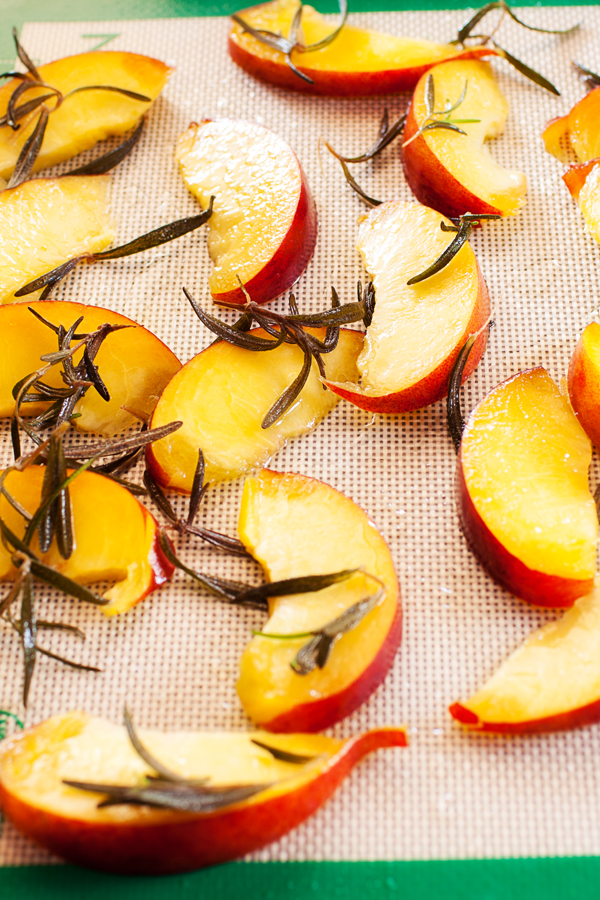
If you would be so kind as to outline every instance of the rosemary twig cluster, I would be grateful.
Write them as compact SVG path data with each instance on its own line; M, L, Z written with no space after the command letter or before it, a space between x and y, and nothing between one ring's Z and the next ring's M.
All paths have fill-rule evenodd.
M76 88L65 94L57 88L47 84L19 41L17 30L13 28L13 35L17 54L26 71L22 72L11 71L1 74L0 78L11 78L19 81L8 102L6 114L0 118L0 127L8 127L16 131L31 121L34 114L40 110L35 126L22 148L7 187L12 188L26 180L32 171L41 149L47 125L50 115L62 106L71 96L90 91L107 91L120 94L134 100L149 104L152 98L139 93L112 85L87 85ZM107 171L123 159L131 150L141 135L143 124L141 122L133 135L122 145L102 157L67 174L100 174ZM37 91L35 98L19 103L20 99L32 91ZM52 107L48 106L49 101L53 103Z
M340 326L361 320L367 328L372 319L375 302L375 293L371 282L363 290L359 281L357 302L342 305L336 291L332 287L332 305L330 309L311 314L299 314L294 296L290 296L290 314L284 315L264 308L248 299L242 315L235 324L229 325L204 311L187 289L183 288L184 293L196 315L217 337L243 349L260 352L276 349L284 343L295 344L303 351L304 361L298 376L287 388L267 412L262 422L262 428L267 429L277 422L294 403L307 381L314 360L323 379L326 373L321 355L331 352L337 346ZM327 329L322 341L305 329L310 327ZM270 336L266 338L249 332L254 322Z
M255 29L237 14L232 14L232 19L247 33L266 46L282 53L286 64L294 74L302 80L310 84L314 84L313 79L299 69L290 59L293 52L302 53L313 52L323 49L338 37L346 21L348 13L348 5L347 0L339 0L340 16L340 23L332 32L320 41L307 45L302 38L302 16L304 3L300 2L291 24L287 38L280 34L263 29Z
M207 778L189 779L179 775L167 767L148 751L136 732L130 715L126 708L124 719L130 742L138 755L155 774L146 775L140 785L119 785L63 780L64 784L80 790L106 795L98 804L98 808L119 805L141 805L190 813L211 813L247 799L271 787L272 782L213 786ZM253 740L254 744L272 755L274 759L299 766L312 762L316 757L297 754L274 747L263 741Z

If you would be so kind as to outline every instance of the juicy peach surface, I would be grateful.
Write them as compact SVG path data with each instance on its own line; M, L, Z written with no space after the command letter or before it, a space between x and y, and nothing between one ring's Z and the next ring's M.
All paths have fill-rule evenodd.
M185 871L237 858L283 836L323 804L362 757L379 748L407 745L403 728L378 729L346 740L303 734L276 736L259 732L139 732L143 744L165 765L186 778L210 778L210 785L265 784L265 789L246 800L209 814L182 813L143 806L119 805L98 809L102 795L66 786L63 780L133 785L142 784L152 771L132 749L124 728L78 711L57 716L0 743L0 800L5 814L21 832L69 861L103 870L132 874L162 874ZM282 750L315 758L303 765L276 760L270 752L253 743L254 738Z
M382 94L412 89L423 72L437 63L450 58L494 55L495 51L485 47L462 51L451 45L399 37L346 24L339 35L327 47L309 52L292 51L291 58L294 64L314 81L313 85L296 76L285 63L282 53L266 46L234 23L229 38L229 51L233 60L250 74L264 81L293 90L332 96ZM292 0L274 0L270 2L239 11L239 16L252 27L288 35L298 4ZM336 26L325 20L312 6L303 5L302 28L306 45L323 40Z
M600 447L600 325L592 322L584 331L578 342L570 362L568 377L568 385L570 401L581 425L592 442L596 447Z
M385 678L401 638L399 586L388 546L362 509L350 499L328 485L306 476L264 470L245 481L238 532L249 553L262 564L270 581L360 567L362 571L346 580L315 593L281 597L269 600L269 620L260 628L264 633L291 634L311 631L340 616L347 608L379 590L378 578L386 588L385 597L356 627L338 638L325 665L305 675L298 675L289 665L308 639L277 640L255 635L242 655L237 689L247 715L256 723L273 731L318 730L331 726L358 707Z
M128 318L110 310L67 301L46 301L26 304L11 304L0 308L0 417L12 415L15 405L11 390L17 382L45 365L40 357L58 349L57 339L53 331L33 316L29 307L57 326L61 324L67 329L82 315L83 320L76 333L92 332L106 323L127 326L107 336L95 359L95 363L110 395L110 401L103 400L94 388L90 388L76 406L74 411L80 416L73 421L78 430L96 432L110 435L129 428L137 422L134 416L124 410L125 406L147 416L151 414L164 387L181 367L177 358L156 336ZM54 386L63 386L58 367L54 367L42 380ZM21 406L22 415L39 415L47 404L28 404ZM83 353L83 349L74 357L75 365L79 362Z
M467 701L452 706L450 711L458 721L480 730L507 732L550 731L590 724L600 720L600 592L597 587L592 593L579 599L563 617L532 632L518 649L514 651L478 692Z
M152 428L182 419L184 425L176 432L153 444L148 452L148 464L155 477L166 487L179 491L190 492L200 446L205 456L207 481L216 481L233 479L264 463L290 439L312 430L339 401L334 393L324 390L314 360L309 377L296 402L275 424L266 429L260 427L265 415L285 389L294 382L302 366L303 354L298 346L286 344L264 353L246 350L224 342L213 344L185 365L165 388L152 418ZM329 378L356 378L356 360L362 346L363 336L359 331L341 330L336 350L322 356ZM322 341L326 330L318 329L312 332ZM251 334L267 337L259 328Z
M157 541L157 523L150 514L127 489L100 474L84 472L69 485L75 548L69 559L61 558L55 543L40 558L78 583L87 584L103 581L118 582L102 595L110 602L101 608L108 616L126 611L171 577L174 568L164 557ZM27 510L33 515L40 503L44 470L43 466L30 466L22 472L10 472L4 483L6 490ZM12 532L21 538L25 531L23 518L2 495L0 499L0 516ZM0 580L13 579L15 572L8 549L0 543ZM31 548L39 555L37 535Z
M487 148L488 141L502 134L508 114L508 102L499 87L488 63L472 60L443 62L432 70L435 98L434 111L443 110L448 102L452 105L458 102L466 86L465 98L450 115L451 120L476 120L458 124L465 134L441 128L432 129L419 134L419 130L428 120L425 94L427 75L421 77L413 95L404 133L403 160L407 181L419 201L451 217L467 213L497 213L513 216L524 204L527 187L525 174L505 169L493 159Z
M518 374L494 389L472 412L463 435L459 459L460 501L463 528L474 552L493 577L518 596L538 605L568 606L591 589L595 566L598 525L594 501L588 486L588 471L591 460L591 444L564 397L544 369L536 368Z
M113 135L120 135L132 128L149 108L150 103L132 99L114 92L97 90L81 92L65 98L60 108L49 117L41 150L34 166L34 172L56 164L94 146L97 142ZM39 67L39 74L48 86L57 88L65 95L80 87L95 85L116 86L155 99L164 87L172 69L160 61L138 54L115 51L101 51L81 54L60 59ZM36 112L32 119L15 132L10 127L0 128L0 177L9 178L24 143L32 132L38 117ZM12 80L0 87L0 116L4 116L12 93L20 82ZM26 101L49 92L44 87L26 92ZM49 99L47 106L52 110L55 101Z
M109 209L109 176L68 176L59 178L43 178L27 181L14 188L0 192L0 304L15 302L14 292L29 282L76 256L104 250L113 242L115 231ZM25 300L31 301L37 296L31 293ZM0 129L0 138L6 129Z
M470 245L466 243L448 266L434 276L414 285L406 284L409 279L423 271L437 259L454 236L441 231L440 223L452 224L437 212L419 204L391 201L372 210L361 222L357 245L375 288L377 300L372 322L367 330L363 350L358 359L360 384L329 384L332 390L364 409L387 413L398 413L419 408L439 400L447 394L448 379L458 353L469 335L480 330L488 318L490 310L487 288ZM488 338L485 332L476 342L464 378L470 375L482 356Z
M578 166L572 166L563 177L571 193L577 201L583 215L587 231L600 243L600 158Z
M578 102L567 115L552 120L546 127L543 134L544 143L547 151L562 161L566 160L568 156L567 147L571 147L580 162L586 162L600 155L600 87L593 90Z
M252 300L262 304L285 292L301 276L312 255L317 237L317 214L302 168L291 147L280 136L258 124L236 120L224 119L193 124L178 140L176 155L185 184L205 208L214 195L213 213L208 223L208 247L214 266L209 283L213 298L219 302L243 304L247 301L237 279L242 281Z

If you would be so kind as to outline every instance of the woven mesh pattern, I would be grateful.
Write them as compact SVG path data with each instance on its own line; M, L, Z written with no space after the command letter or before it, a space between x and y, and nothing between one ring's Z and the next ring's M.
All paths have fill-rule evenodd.
M370 702L333 730L341 736L379 725L407 722L412 744L407 750L381 753L364 762L327 806L295 832L255 856L260 859L389 859L600 854L598 728L544 737L503 739L466 736L449 720L448 704L474 690L522 638L551 615L528 608L493 584L470 555L458 531L453 498L455 455L446 430L443 403L405 416L374 417L342 402L314 434L290 443L274 460L273 468L311 474L344 491L365 507L388 541L397 566L406 609L405 637L392 672ZM340 152L359 152L372 144L385 105L393 118L403 110L409 97L334 100L293 95L254 81L230 62L226 52L227 20L205 19L26 25L22 38L32 57L44 61L88 49L95 41L82 35L120 33L107 47L150 54L177 66L177 72L153 109L141 144L113 176L113 203L121 242L198 209L179 177L173 155L174 141L193 119L223 116L250 118L274 129L293 145L305 169L319 208L320 234L315 256L295 291L304 311L324 307L332 284L349 300L362 270L356 250L357 218L365 209L344 184L338 164L325 153L319 165L318 138L328 139ZM500 63L496 67L501 85L511 101L511 115L505 135L491 149L502 164L528 173L528 204L515 219L482 228L471 240L489 285L496 325L486 355L463 392L467 410L500 380L523 368L542 363L556 379L565 374L578 335L597 312L599 246L584 232L580 214L560 178L564 167L544 152L539 134L547 120L568 110L583 93L569 65L574 58L596 70L600 56L600 10L587 7L522 10L522 16L556 29L583 18L585 27L566 39L528 32L508 22L502 26L501 43L556 81L564 96L554 99ZM119 721L126 701L141 727L203 729L249 727L235 692L238 659L261 614L230 609L177 579L124 616L113 619L49 593L43 613L79 624L89 636L85 646L66 635L44 636L48 647L104 667L101 675L76 673L43 658L38 664L26 724L75 707ZM97 303L132 316L163 338L185 362L211 340L188 308L180 288L185 284L208 310L212 307L208 289L209 262L202 232L135 258L79 269L58 290L55 297ZM465 17L460 11L355 15L355 21L393 33L450 40ZM370 195L386 199L410 199L395 145L355 174ZM0 707L21 712L21 653L13 633L0 629ZM204 514L207 524L234 533L241 485L234 483L211 490ZM248 564L182 543L181 554L200 568L233 578L249 578ZM5 825L0 840L1 864L43 863L52 860ZM6 461L9 457L7 428L1 433Z

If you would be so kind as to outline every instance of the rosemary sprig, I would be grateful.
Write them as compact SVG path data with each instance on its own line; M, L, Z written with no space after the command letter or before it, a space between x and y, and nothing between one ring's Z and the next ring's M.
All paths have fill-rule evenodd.
M242 542L235 538L202 527L194 526L194 522L208 485L204 484L205 465L203 452L199 447L198 456L198 461L195 472L189 504L187 518L183 519L177 516L164 492L149 470L144 471L144 483L151 498L169 522L171 526L175 528L179 534L190 534L200 538L213 546L235 555L249 556Z
M184 218L155 229L121 246L104 251L78 256L66 262L22 287L14 293L17 298L39 290L44 289L40 299L46 299L55 286L71 271L78 265L83 262L90 264L100 261L119 259L151 249L176 239L197 229L207 222L212 214L214 199L211 195L208 208L199 215Z
M382 602L386 594L386 589L383 585L377 592L352 605L341 615L320 628L306 632L290 634L277 634L267 633L256 630L252 632L255 636L280 640L295 640L307 637L311 639L302 646L290 664L292 669L299 675L307 675L317 667L323 668L328 659L334 643L342 635L356 627L372 610Z
M444 269L454 258L470 237L473 227L482 220L493 220L502 218L501 214L472 214L468 213L451 220L457 224L448 227L442 220L439 225L443 232L455 232L455 237L435 261L422 272L410 278L407 282L409 286L419 283L431 277Z
M459 30L457 37L452 43L466 47L466 41L472 39L480 45L492 44L502 57L527 78L539 86L560 97L560 93L550 81L501 47L494 39L493 34L473 35L473 30L492 10L501 10L502 16L507 15L519 25L529 30L549 34L568 35L579 29L581 22L567 29L547 29L525 23L512 10L506 0L493 0L479 9ZM496 32L501 20L493 31Z
M456 452L459 451L465 424L461 410L460 393L464 372L472 349L476 341L485 328L491 328L495 324L488 320L480 330L469 336L458 355L451 372L448 385L447 404L447 424Z
M367 194L361 186L360 186L352 175L345 160L338 156L331 146L326 141L325 145L330 152L339 160L346 181L353 191L369 206L374 207L381 205L384 201L373 198Z
M302 765L312 761L317 757L314 755L303 755L294 753L275 747L257 739L252 738L250 742L270 753L273 757L279 761Z
M296 312L297 308L293 294L290 300L292 314L286 315L267 310L248 300L242 316L235 325L229 325L205 312L195 300L187 289L183 288L184 293L198 318L219 338L244 349L262 351L274 349L283 343L296 344L303 352L303 363L299 374L267 412L261 424L266 429L276 423L293 404L300 393L308 377L313 358L318 366L321 376L325 378L325 370L321 355L333 351L337 344L340 324L359 321L369 325L374 311L375 297L373 287L369 284L363 293L359 285L359 302L341 305L336 291L332 287L332 308L321 313L301 315ZM253 321L274 339L270 340L247 332ZM304 329L309 326L327 328L324 340L320 340Z
M346 21L348 13L348 5L347 0L339 0L340 16L340 23L332 32L320 41L307 45L301 38L301 20L304 4L300 2L291 24L287 39L280 34L263 29L255 29L246 22L237 14L233 14L232 18L244 31L268 47L283 54L285 63L297 77L310 84L314 84L314 80L295 66L291 59L292 52L305 53L323 49L338 37Z
M581 64L573 61L572 65L579 76L586 86L588 91L591 91L600 86L600 76Z
M92 175L105 174L120 163L130 154L141 138L145 124L145 119L142 117L132 134L123 142L113 149L91 161L65 173L61 177L80 175Z
M402 144L403 148L410 144L426 131L438 129L450 130L466 136L466 132L458 125L477 123L481 121L480 119L452 118L452 113L458 109L464 101L468 87L468 81L465 81L462 91L457 101L453 105L451 100L447 99L443 108L439 110L435 110L435 88L433 76L431 71L426 77L424 98L427 116L414 134Z
M136 732L130 714L125 710L125 723L128 735L134 749L145 763L158 774L145 776L145 782L139 785L129 786L101 784L68 780L62 780L65 785L82 790L107 795L98 804L98 808L122 804L141 805L192 813L210 813L245 800L267 789L273 783L237 784L216 787L208 784L209 779L188 779L175 773L155 758L144 746ZM289 754L287 762L297 762L312 759ZM279 759L285 753L265 745L266 749Z
M379 135L375 142L369 150L357 156L351 157L345 157L338 153L326 142L327 149L341 162L348 163L360 163L368 161L374 158L403 133L406 120L406 113L402 114L390 127L388 109L386 108L383 114L379 130Z

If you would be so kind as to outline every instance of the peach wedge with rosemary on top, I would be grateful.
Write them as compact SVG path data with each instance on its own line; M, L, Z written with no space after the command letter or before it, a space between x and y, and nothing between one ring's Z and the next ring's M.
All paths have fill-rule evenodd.
M269 582L341 572L345 577L314 593L272 597L269 601L269 619L249 643L241 659L237 690L247 715L259 726L275 732L317 731L330 727L357 709L383 681L393 662L401 637L401 609L399 588L389 548L364 511L351 500L325 483L300 475L263 470L245 481L238 532L249 553L263 565Z
M24 147L36 127L37 109L49 110L43 140L32 170L38 171L66 160L92 147L98 142L114 135L122 135L136 124L165 86L172 69L160 61L143 55L114 51L101 51L81 54L60 59L34 69L25 80L11 79L0 88L0 117L5 118L15 91L22 91L16 106L15 131L6 119L0 129L0 177L8 180ZM36 108L32 121L30 112L21 119L18 111L42 96L46 98L46 103Z
M236 15L229 38L229 53L234 62L254 77L283 88L328 96L360 96L400 92L412 89L422 74L436 64L451 58L468 58L495 55L496 51L485 46L462 50L455 46L421 39L404 38L344 24L340 31L336 30L310 5L302 5L301 26L307 50L293 49L290 58L295 70L286 62L285 54L245 29L242 22L254 30L271 32L274 36L288 35L300 5L294 0L274 0L241 11Z
M466 339L483 328L490 315L489 296L485 282L472 249L466 240L444 268L411 285L411 279L420 277L449 247L452 239L440 227L452 228L450 221L433 210L416 203L390 201L372 210L363 220L359 228L358 247L368 273L373 279L376 301L373 317L366 333L364 346L357 363L360 378L359 382L335 382L328 376L326 382L331 390L363 409L379 413L402 413L428 405L446 396L449 376L458 354ZM464 374L465 379L473 372L485 349L488 334L485 330L477 339Z
M403 728L381 728L343 740L308 734L273 735L262 732L173 732L139 731L135 750L124 728L81 712L70 712L54 717L0 743L0 800L4 813L21 833L69 862L105 871L134 875L153 875L183 872L235 859L279 839L322 806L362 757L378 749L407 746Z
M184 492L191 492L200 447L204 454L207 482L234 479L264 463L290 439L311 431L339 401L334 393L323 389L317 366L313 361L305 384L292 406L270 426L264 428L265 418L281 396L294 382L302 368L303 356L300 347L285 343L265 353L219 341L214 343L183 366L163 391L152 418L152 428L180 419L184 424L177 432L153 444L147 451L147 464L153 476L163 487ZM342 329L336 348L323 358L327 377L336 380L357 377L356 360L362 346L363 333ZM250 337L266 340L269 336L259 328L248 332ZM323 340L326 329L312 329L311 334Z
M524 173L505 169L495 161L487 149L486 142L503 132L508 114L508 102L498 87L489 64L481 61L463 60L443 63L421 78L414 92L405 125L403 148L403 163L407 182L419 201L450 217L457 217L466 213L483 213L513 215L525 204L526 180Z
M109 175L71 176L30 180L0 193L0 304L12 303L16 300L14 293L29 282L76 256L105 250L115 238L115 232L109 209ZM28 299L36 299L31 294Z
M31 549L42 562L81 585L109 580L117 583L102 595L108 603L100 608L108 615L124 612L166 582L173 575L173 565L164 557L158 542L156 520L125 487L97 473L83 471L69 486L73 549L68 558L64 558L55 539L46 552L40 553L37 533L31 536ZM46 467L31 465L22 471L10 471L2 484L7 491L32 517L40 505ZM0 498L0 519L16 538L23 539L27 534L23 518L3 494ZM0 544L0 580L13 580L17 573L6 541Z
M63 326L66 332L81 317L76 334L93 332L105 324L122 326L122 330L111 332L103 342L94 361L110 397L106 401L95 389L88 389L74 407L74 424L79 430L111 435L131 427L136 421L129 409L143 418L150 416L164 387L181 367L175 355L153 334L127 317L106 309L67 301L49 301L26 304L10 304L0 308L0 417L11 416L16 408L12 389L23 378L44 366L39 357L57 350L57 338L51 326ZM24 404L20 409L23 415L38 416L48 407L50 401ZM55 367L44 376L45 383L57 388L65 386ZM74 365L79 364L84 352L83 347L74 358ZM34 313L44 318L46 323L37 318Z
M282 138L263 126L239 120L222 119L194 124L179 138L176 155L185 184L204 207L214 195L213 213L208 224L208 247L214 266L209 283L213 299L219 303L243 305L246 301L240 280L254 302L265 303L286 291L301 276L313 253L317 235L317 213L303 170L291 147Z
M600 721L600 591L597 586L591 593L581 598L559 619L531 633L520 647L511 654L479 691L466 701L451 705L450 712L454 718L471 729L488 732L519 733L556 731L589 725Z
M595 570L598 522L594 500L588 487L588 472L591 461L591 444L564 396L543 368L536 368L519 373L492 390L471 413L462 437L458 469L458 502L462 528L470 547L489 574L501 585L516 596L537 606L568 607L592 589Z

